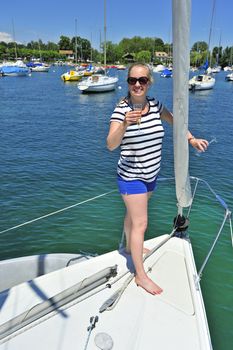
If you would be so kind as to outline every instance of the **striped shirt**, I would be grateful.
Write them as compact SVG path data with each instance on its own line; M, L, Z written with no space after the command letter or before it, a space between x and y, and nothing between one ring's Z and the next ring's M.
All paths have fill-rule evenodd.
M147 114L142 114L140 127L136 124L128 125L120 146L121 150L120 157L118 163L117 173L125 180L142 180L146 182L151 182L156 178L160 170L162 143L164 135L164 129L161 120L160 115L163 109L163 105L158 101L153 98L147 97L149 107ZM132 109L126 100L122 100L116 107L111 117L110 122L116 122L123 123L126 113Z

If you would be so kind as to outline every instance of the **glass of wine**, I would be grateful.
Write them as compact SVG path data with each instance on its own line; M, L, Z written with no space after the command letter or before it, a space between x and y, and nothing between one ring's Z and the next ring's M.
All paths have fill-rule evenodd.
M143 105L139 103L135 103L134 105L133 103L133 107L132 105L134 111L138 111L142 112ZM141 114L137 121L138 127L138 131L140 131L141 121Z

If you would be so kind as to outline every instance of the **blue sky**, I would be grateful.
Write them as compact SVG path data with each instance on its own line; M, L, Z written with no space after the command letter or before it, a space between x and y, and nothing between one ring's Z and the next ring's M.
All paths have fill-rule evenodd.
M71 38L75 35L75 21L77 18L77 35L87 39L91 41L94 48L99 49L101 37L103 41L104 31L104 0L67 0L63 1L45 0L40 0L35 2L27 0L12 0L10 1L2 1L0 9L0 40L10 40L13 35L13 26L16 41L25 44L32 40L36 41L41 38L43 42L53 41L57 43L62 34ZM157 37L162 38L164 42L171 42L172 38L171 5L173 0L146 0L142 1L124 0L106 0L107 25L107 40L117 43L124 38L132 38L133 36L148 37ZM210 46L218 46L221 35L221 45L224 47L233 45L233 35L232 24L233 4L233 0L216 0L215 14L212 29L212 34ZM190 45L197 41L208 41L213 3L213 0L192 0L191 34L190 39Z

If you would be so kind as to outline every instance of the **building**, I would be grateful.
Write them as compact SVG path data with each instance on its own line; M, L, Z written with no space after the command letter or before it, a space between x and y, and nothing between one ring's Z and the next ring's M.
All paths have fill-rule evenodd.
M66 59L70 60L74 60L74 54L73 50L59 50L59 54L66 56Z

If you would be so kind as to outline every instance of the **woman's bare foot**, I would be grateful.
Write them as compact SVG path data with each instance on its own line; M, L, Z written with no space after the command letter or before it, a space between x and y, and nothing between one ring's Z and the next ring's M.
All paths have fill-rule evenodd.
M153 295L160 294L164 291L147 276L142 278L140 278L136 276L135 279L136 284L144 289L149 293Z
M147 253L151 252L151 250L147 248L144 247L143 250L143 254L149 254Z

